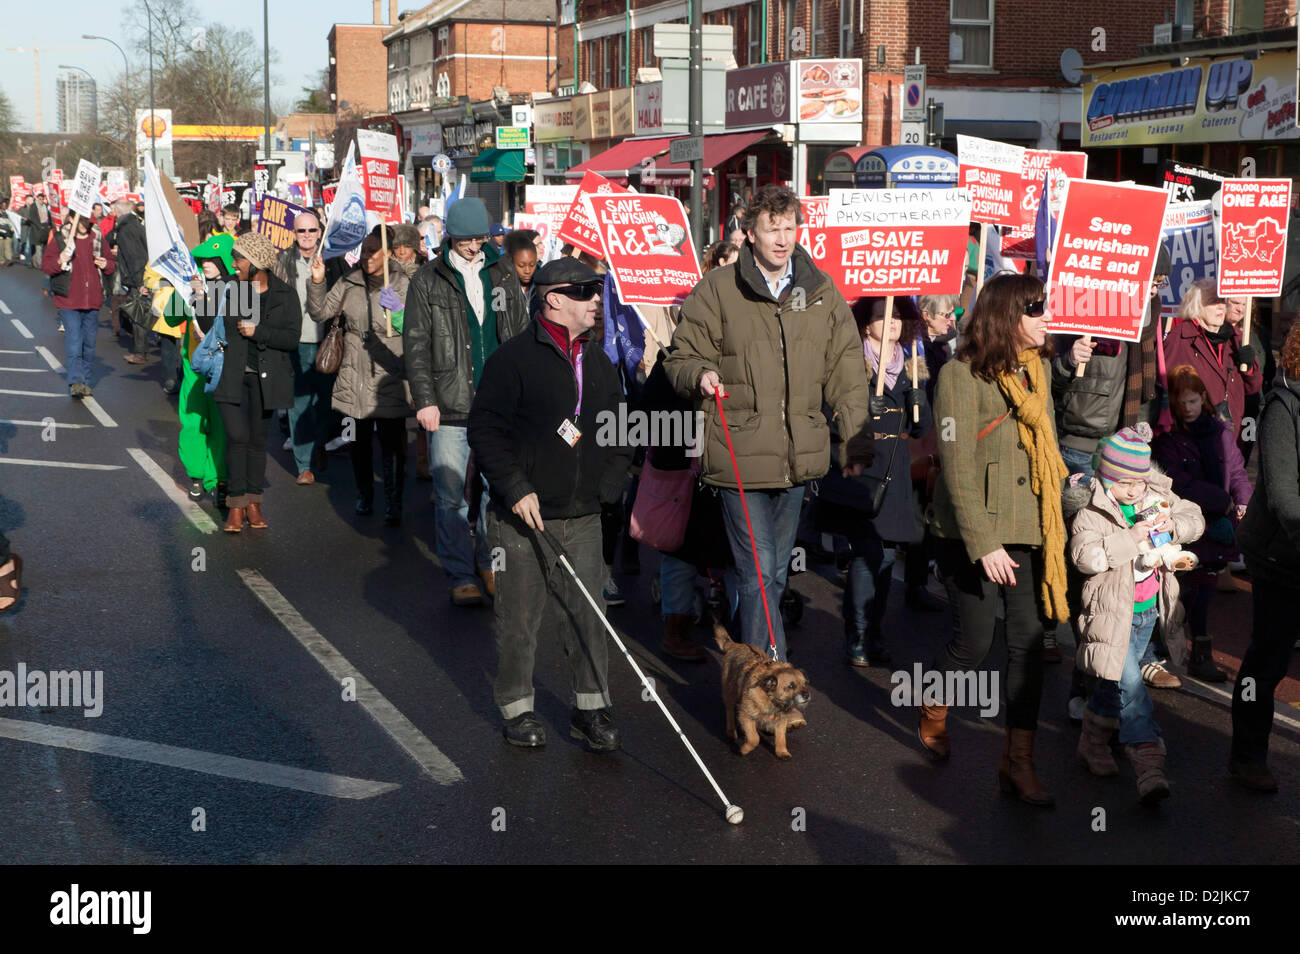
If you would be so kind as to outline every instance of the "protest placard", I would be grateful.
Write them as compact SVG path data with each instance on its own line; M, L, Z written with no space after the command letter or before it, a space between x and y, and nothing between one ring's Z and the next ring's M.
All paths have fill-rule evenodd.
M1163 184L1166 191L1170 192L1172 202L1190 202L1210 199L1219 191L1222 182L1227 176L1206 168L1173 160L1166 160L1164 164Z
M587 172L579 184L578 190L568 209L559 231L560 241L569 243L581 250L600 258L604 256L600 235L594 222L590 217L589 207L583 201L585 196L625 193L629 191L594 172Z
M577 185L543 186L528 185L525 191L525 211L535 224L526 227L534 228L549 243L554 242L558 248L560 232L579 188ZM524 227L516 223L516 228Z
M621 301L628 304L673 305L684 299L701 279L701 269L690 235L686 214L679 200L672 196L630 193L617 195L593 193L581 196L603 246L602 256L609 264Z
M1063 178L1086 179L1087 157L1086 153L1036 149L1024 149L1018 190L1021 208L1024 218L1020 224L1002 230L1001 251L1004 258L1032 261L1036 258L1035 226L1039 204L1047 174L1051 169Z
M263 196L262 207L255 231L267 237L277 250L283 250L293 245L295 240L293 225L295 217L311 210L268 194Z
M1287 232L1291 195L1291 181L1287 179L1239 179L1225 179L1220 187L1221 205L1218 241L1220 257L1218 272L1218 293L1222 296L1278 296L1281 292L1285 265Z
M1168 283L1161 291L1161 308L1163 317L1171 318L1177 314L1180 302L1195 281L1206 278L1214 279L1217 272L1217 249L1212 204L1208 199L1194 202L1174 201L1172 197L1165 214L1163 240L1170 253L1171 264Z
M845 286L843 270L830 264L841 261L843 251L839 244L843 229L831 229L827 227L829 196L799 196L803 221L798 230L798 242L808 253L816 265L830 276L843 295L850 300L858 294L853 286Z
M67 201L68 208L73 212L89 218L92 213L91 208L98 200L98 194L101 175L100 167L83 159L79 160L77 171Z
M360 180L351 143L322 234L322 256L326 259L346 254L359 247L368 230L364 190Z
M11 208L13 202L23 202L32 195L32 191L29 185L21 175L11 175L9 178L10 188Z
M1052 333L1093 335L1138 342L1161 237L1168 194L1162 189L1071 178L1066 183L1065 195L1052 252L1048 286Z
M849 300L868 295L958 294L961 290L967 259L967 242L972 203L965 191L949 189L832 189L829 193L825 226L825 253L819 262ZM818 260L814 238L814 261Z
M1023 147L965 135L958 135L959 172L958 187L967 190L971 199L971 219L977 222L1002 226L1022 226L1026 221L1021 202L1021 176L1024 165Z
M366 211L377 214L376 222L395 222L397 213L398 165L399 158L396 136L365 129L357 129L356 136L358 169L364 192Z

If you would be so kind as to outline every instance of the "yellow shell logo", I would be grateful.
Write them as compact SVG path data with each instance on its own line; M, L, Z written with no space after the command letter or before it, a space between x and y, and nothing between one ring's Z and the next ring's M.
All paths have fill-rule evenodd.
M155 114L145 117L141 122L140 129L147 137L155 139L163 136L167 129L167 123L163 118Z

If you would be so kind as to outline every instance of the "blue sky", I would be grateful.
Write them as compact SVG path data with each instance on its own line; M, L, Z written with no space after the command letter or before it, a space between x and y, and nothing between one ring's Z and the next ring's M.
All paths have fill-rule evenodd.
M82 32L109 36L130 53L130 45L121 25L121 14L130 4L115 0L58 0L56 17L8 17L0 52L0 85L14 105L20 129L31 131L35 122L33 59L31 52L6 52L6 47L41 47L72 46L86 49L41 50L40 61L44 131L55 131L55 81L60 63L80 66L105 87L122 71L122 56L108 42L81 40ZM307 4L293 0L269 0L269 24L272 48L279 54L278 64L272 63L272 101L298 96L300 87L328 63L327 34L334 23L370 23L373 17L371 0L314 0ZM220 18L226 25L252 30L260 47L262 32L262 0L226 0L218 5L199 3L206 20ZM426 5L415 0L399 3L399 9L415 9Z

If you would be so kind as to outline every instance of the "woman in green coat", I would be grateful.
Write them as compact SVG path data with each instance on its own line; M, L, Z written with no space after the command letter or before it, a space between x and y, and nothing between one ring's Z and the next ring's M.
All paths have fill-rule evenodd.
M215 402L204 390L208 379L192 370L190 362L193 352L211 326L225 285L233 279L234 269L231 255L233 236L219 233L190 251L204 276L192 281L197 308L191 308L183 295L173 293L164 312L164 320L173 327L185 324L182 340L182 376L178 404L180 425L179 456L190 481L189 496L198 500L205 489L213 494L217 506L224 509L226 477L225 468L226 444L224 426Z

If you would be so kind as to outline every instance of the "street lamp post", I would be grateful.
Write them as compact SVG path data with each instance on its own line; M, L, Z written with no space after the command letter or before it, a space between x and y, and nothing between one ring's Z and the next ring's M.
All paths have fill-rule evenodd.
M77 66L65 64L60 64L58 68L66 70L76 70L83 73L90 79L92 83L97 83L93 75L83 68ZM98 125L97 114L95 120L96 148L96 164L100 165L100 139Z
M275 168L271 161L270 113L269 92L269 23L268 0L263 0L264 26L264 158L267 164L268 172L268 183L273 184L275 180Z
M129 81L130 68L127 57L121 46L111 39L103 36L88 34L83 34L82 39L102 40L114 46L123 57L124 67L124 84ZM125 120L124 130L127 138L124 144L124 161L129 158L132 123L130 113L130 108L124 97L123 105L124 105ZM129 161L125 165L132 165Z
M150 155L151 161L156 169L157 165L156 152L156 138L153 133L155 120L153 55L152 48L153 44L152 27L153 19L152 12L147 0L141 0L146 7L148 24L149 65L149 100L150 122Z

